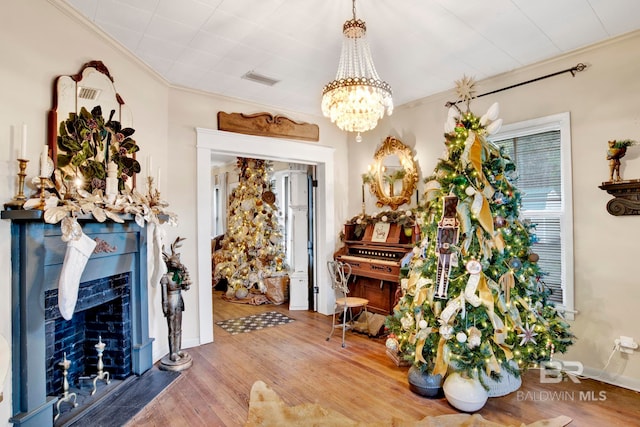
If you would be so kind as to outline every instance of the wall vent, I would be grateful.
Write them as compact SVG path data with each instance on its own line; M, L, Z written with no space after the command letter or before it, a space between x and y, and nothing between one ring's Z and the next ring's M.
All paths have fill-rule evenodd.
M79 86L78 89L78 98L83 99L92 100L96 100L99 96L102 90L100 89L93 88L81 86Z
M280 81L260 74L256 73L252 70L244 74L242 77L244 79L256 82L262 84L270 86L274 85Z

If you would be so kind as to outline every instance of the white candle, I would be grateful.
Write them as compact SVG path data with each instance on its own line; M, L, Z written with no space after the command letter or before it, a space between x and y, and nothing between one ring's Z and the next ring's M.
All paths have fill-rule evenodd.
M47 171L48 167L47 163L48 157L48 145L44 143L43 148L41 153L40 162L40 176L43 177L47 176Z
M26 160L27 142L27 128L26 124L23 123L22 128L22 140L20 154L20 159Z

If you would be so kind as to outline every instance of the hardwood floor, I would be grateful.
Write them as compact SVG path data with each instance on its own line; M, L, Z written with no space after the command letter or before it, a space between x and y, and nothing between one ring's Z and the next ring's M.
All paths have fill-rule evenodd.
M214 297L214 322L266 311L279 311L295 319L292 323L248 333L233 335L214 325L214 343L187 350L194 360L192 367L140 412L127 426L242 426L247 419L250 388L255 381L262 380L290 406L311 402L337 411L357 421L366 422L389 420L394 417L412 421L431 415L457 413L444 398L432 399L420 397L409 390L407 382L407 368L398 368L385 354L384 340L347 332L347 348L341 348L339 330L329 342L325 340L331 326L331 317L307 311L289 311L286 305L252 306L221 301L221 292L216 291ZM487 420L505 424L531 423L537 420L566 414L574 420L569 426L638 426L640 418L640 393L591 380L582 380L578 385L568 380L557 384L540 384L538 371L532 369L523 376L523 385L518 391L499 398L491 398L479 413Z

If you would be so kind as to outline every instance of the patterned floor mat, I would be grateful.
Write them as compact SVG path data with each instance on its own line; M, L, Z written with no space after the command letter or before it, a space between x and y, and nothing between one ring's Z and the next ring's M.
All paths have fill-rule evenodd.
M259 330L271 327L282 325L293 322L295 320L277 311L272 311L239 318L237 318L217 322L216 324L232 335Z

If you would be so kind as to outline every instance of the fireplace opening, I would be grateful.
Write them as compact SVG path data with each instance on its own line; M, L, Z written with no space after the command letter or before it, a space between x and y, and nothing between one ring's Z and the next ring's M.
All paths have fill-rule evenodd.
M61 315L58 308L58 289L52 289L45 292L45 308L46 366L47 372L46 387L47 395L58 396L63 395L63 370L60 364L65 358L69 361L67 376L70 392L90 396L98 371L98 350L95 345L100 341L105 344L102 356L103 371L109 373L109 380L123 380L132 375L132 341L130 305L131 273L128 272L79 284L78 298L73 316L70 320L65 320ZM77 396L83 404L91 403L83 396ZM106 384L106 380L100 379L95 383Z

